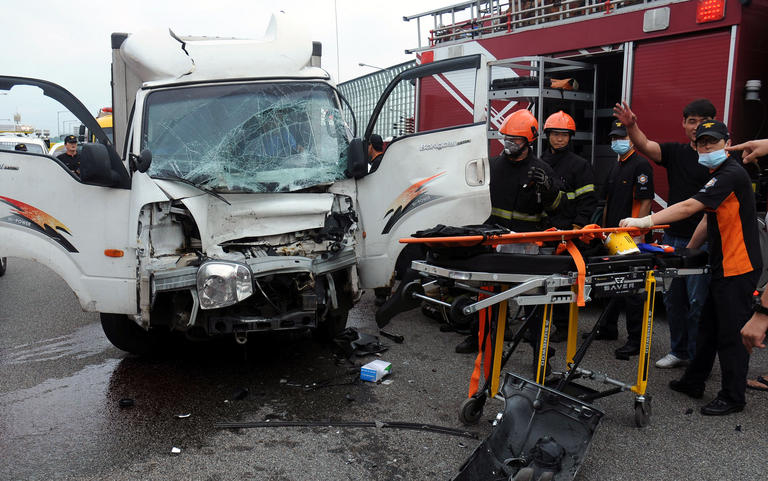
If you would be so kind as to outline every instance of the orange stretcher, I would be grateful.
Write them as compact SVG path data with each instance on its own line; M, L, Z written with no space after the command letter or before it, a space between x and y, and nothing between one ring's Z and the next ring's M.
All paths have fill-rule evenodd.
M534 326L538 327L532 313L515 335L510 349L505 352L504 337L509 301L519 306L544 306L540 327L535 383L543 385L545 381L553 304L570 304L566 357L567 371L561 374L556 388L560 391L577 379L589 379L611 385L612 389L587 393L581 399L591 400L628 390L635 394L635 421L638 426L647 425L650 415L650 397L646 395L650 356L654 304L657 278L663 280L666 286L676 276L706 273L706 253L690 251L684 254L648 253L584 258L574 243L576 239L587 242L620 232L626 232L633 236L643 235L650 230L631 227L607 228L588 226L580 230L551 230L538 232L442 237L417 237L401 239L400 243L423 244L432 249L438 248L444 252L454 247L459 249L474 246L495 246L504 244L558 242L556 251L567 255L507 254L488 251L469 258L438 256L412 262L411 269L420 277L400 287L397 292L404 298L435 303L460 316L480 315L479 351L470 383L469 396L459 409L459 419L468 424L479 421L486 398L496 396L499 388L500 371L522 338L525 329ZM578 347L578 308L594 297L645 294L640 352L635 383L625 383L579 366L603 319L602 314L585 341ZM469 293L455 298L451 304L426 296L424 287L433 283L459 288ZM484 386L480 386L480 378L485 378ZM657 229L668 226L653 226Z

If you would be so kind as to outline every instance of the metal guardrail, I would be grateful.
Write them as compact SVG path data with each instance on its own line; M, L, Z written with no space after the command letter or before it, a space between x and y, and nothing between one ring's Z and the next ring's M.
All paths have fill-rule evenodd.
M403 16L404 21L417 20L419 44L417 49L408 50L409 54L422 48L421 19L431 16L433 20L433 27L429 30L428 44L425 48L431 47L437 44L512 32L522 28L541 27L556 21L569 20L575 21L584 20L631 8L640 9L661 4L673 3L680 0L501 0L476 0L461 3L410 16ZM450 22L443 24L445 15L450 15Z

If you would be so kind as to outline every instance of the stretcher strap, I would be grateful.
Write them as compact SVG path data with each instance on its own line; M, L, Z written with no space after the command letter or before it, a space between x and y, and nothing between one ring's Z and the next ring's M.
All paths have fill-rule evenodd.
M477 393L481 374L483 372L484 342L486 334L486 320L488 317L488 308L484 308L478 312L479 318L478 341L478 353L475 360L474 367L470 382L468 397L471 397ZM486 298L490 296L482 294L478 294L478 301ZM484 287L481 289L489 290L489 287Z
M586 269L584 260L580 252L573 242L572 240L566 240L566 248L573 259L577 269L577 305L581 307L585 306L584 290Z

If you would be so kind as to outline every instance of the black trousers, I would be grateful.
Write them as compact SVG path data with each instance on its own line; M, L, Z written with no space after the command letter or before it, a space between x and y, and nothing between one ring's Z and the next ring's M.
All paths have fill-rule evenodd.
M638 294L611 298L605 309L605 324L600 328L606 332L618 332L618 318L621 311L624 310L626 321L626 328L628 335L627 342L633 345L640 346L643 317L643 310L646 294Z
M759 278L760 271L753 271L743 275L721 278L712 278L707 298L703 306L697 339L696 354L684 374L683 381L696 386L703 386L711 371L714 364L715 354L719 359L722 377L721 388L718 397L731 402L745 404L746 375L748 371L749 355L741 341L740 331L752 315L752 295Z

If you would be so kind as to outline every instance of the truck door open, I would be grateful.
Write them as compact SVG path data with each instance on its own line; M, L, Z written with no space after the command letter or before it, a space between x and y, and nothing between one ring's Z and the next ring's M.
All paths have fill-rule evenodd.
M401 73L387 87L374 110L364 135L367 144L373 134L379 134L387 145L378 169L357 181L357 188L361 229L360 249L358 253L361 282L364 289L389 285L394 266L404 246L397 241L418 231L439 224L462 225L482 223L490 214L488 152L483 91L487 88L486 71L480 56L476 55L422 65Z
M65 106L94 134L101 144L86 144L81 153L81 178L68 169L64 163L50 156L25 152L0 151L0 256L14 256L38 261L50 268L65 280L75 293L84 310L117 313L136 313L135 248L129 241L128 212L131 192L129 176L104 133L85 107L65 89L41 80L0 76L0 90L9 90L15 86L30 86L42 88L44 94Z

